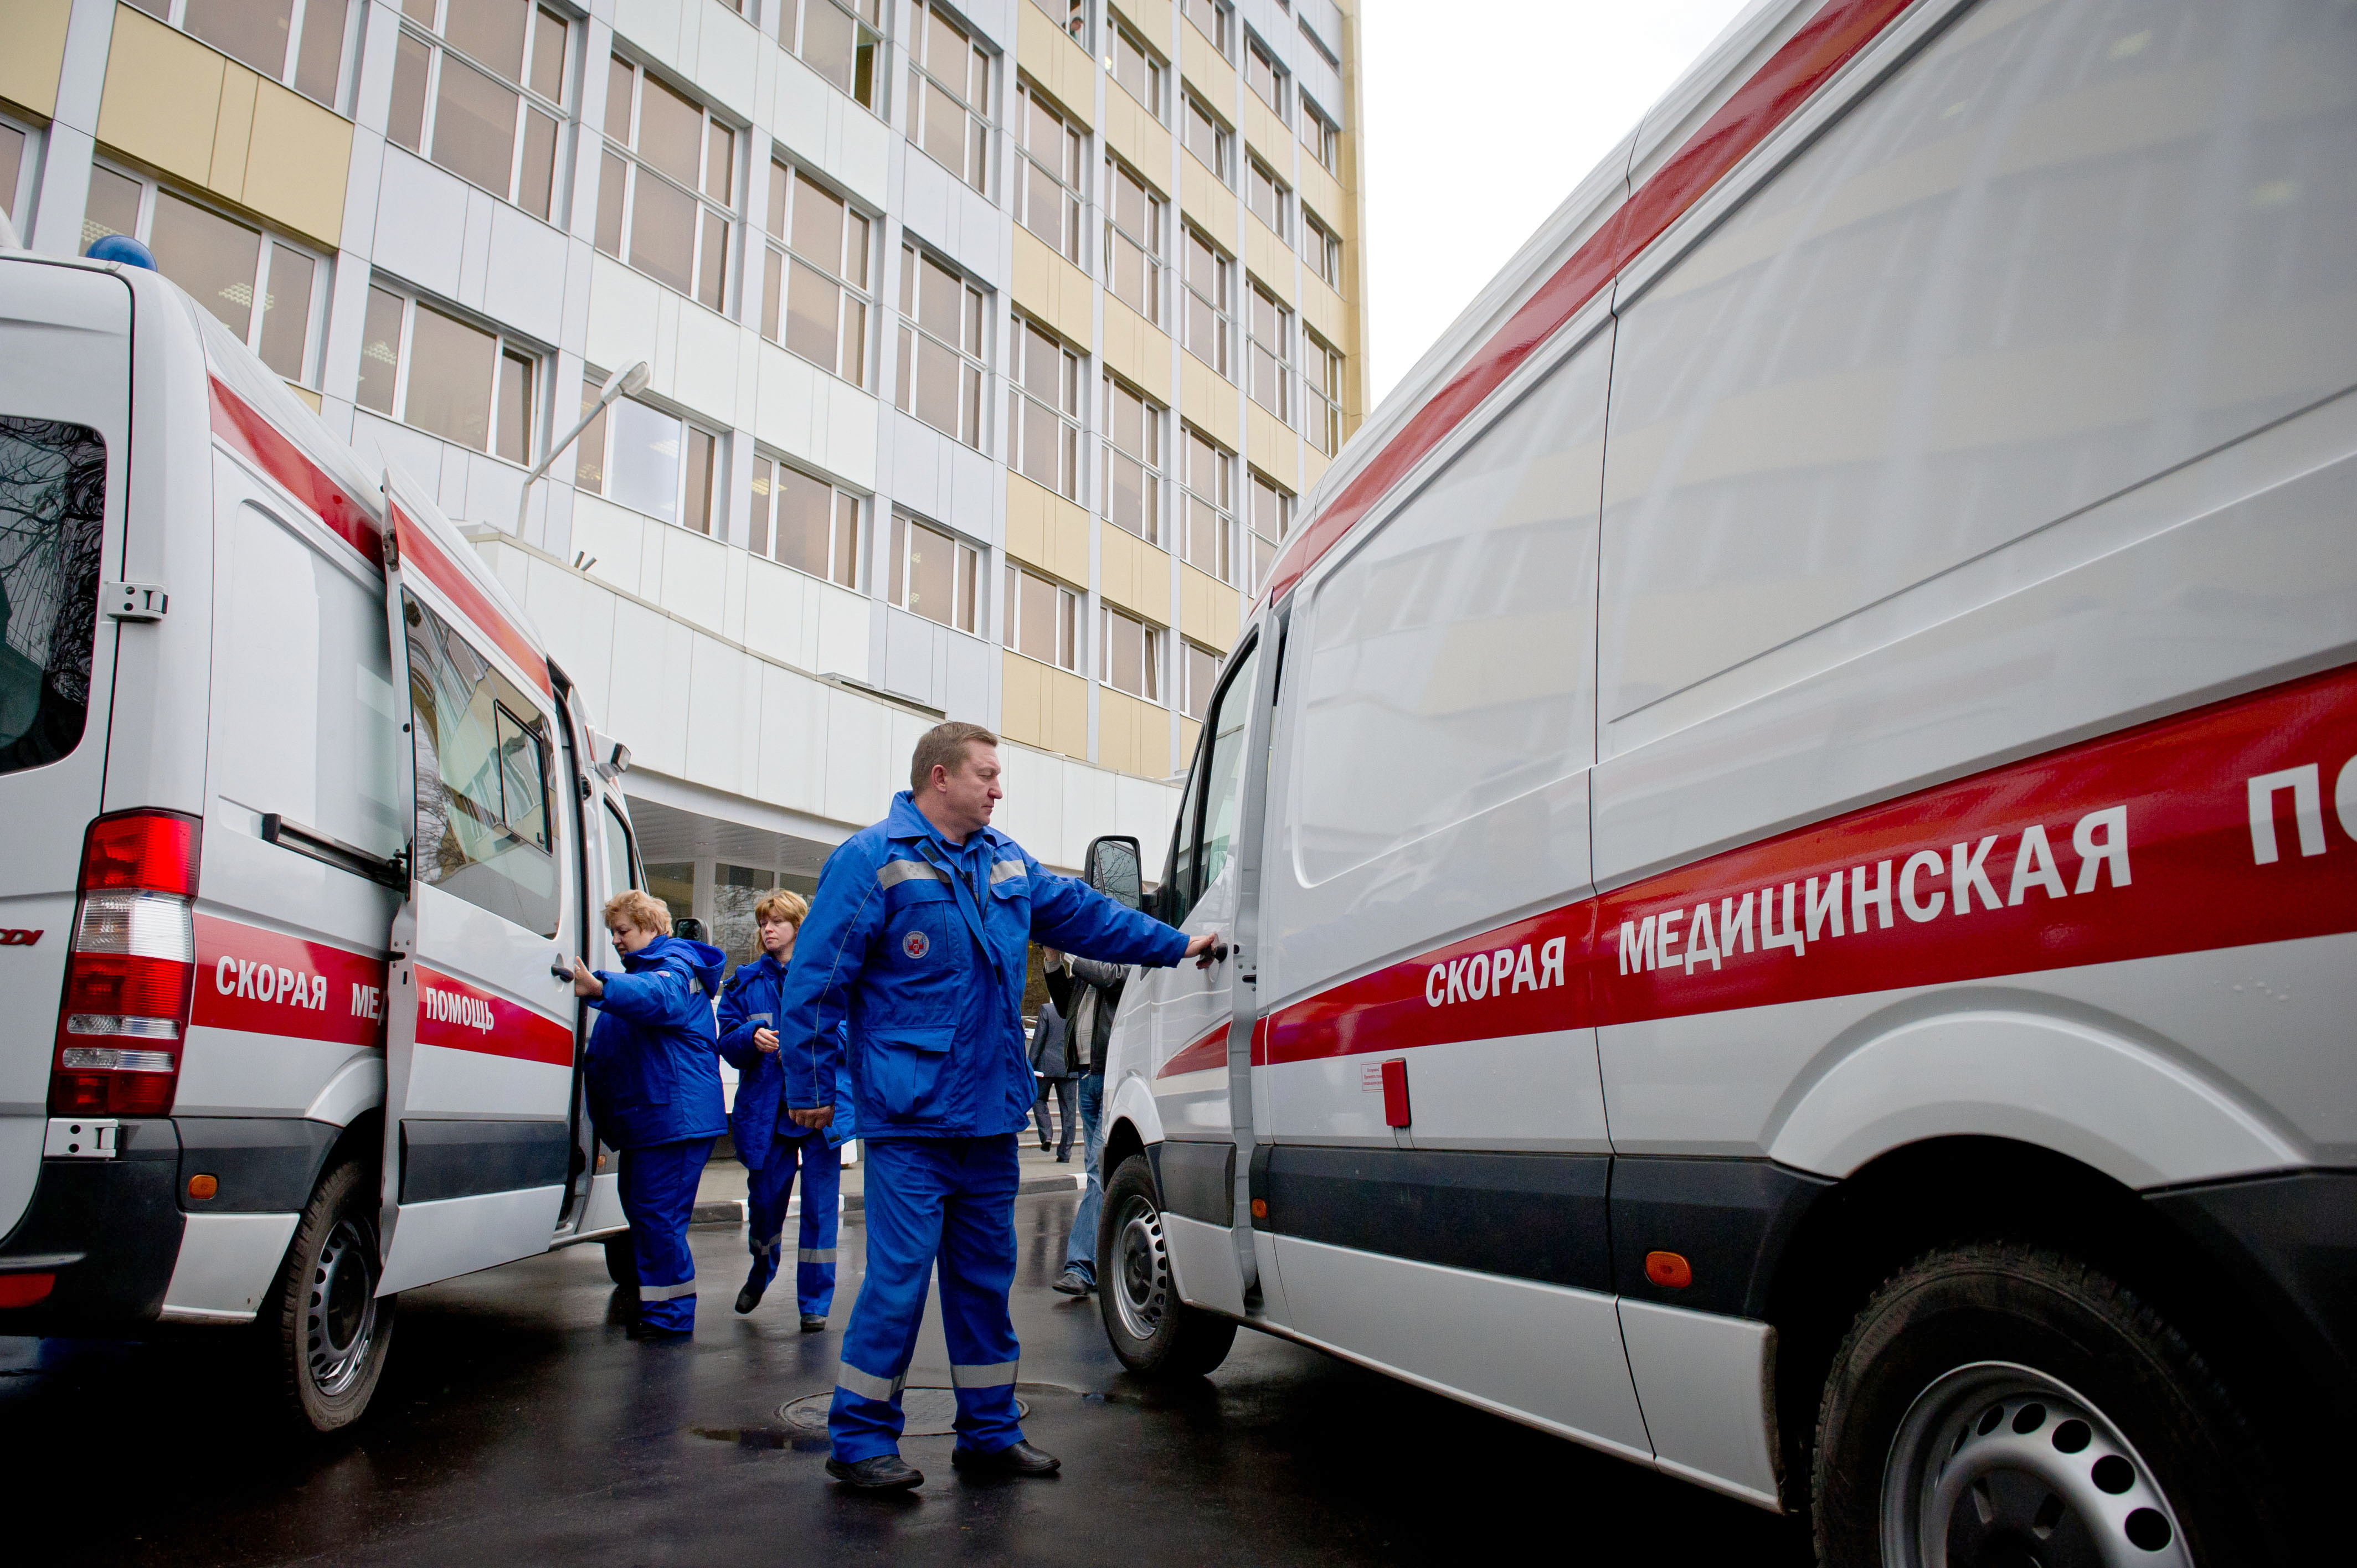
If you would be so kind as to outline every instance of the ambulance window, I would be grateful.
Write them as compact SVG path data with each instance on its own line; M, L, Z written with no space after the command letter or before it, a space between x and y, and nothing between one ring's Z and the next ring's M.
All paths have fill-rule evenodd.
M61 759L75 748L85 728L96 627L105 472L105 446L96 431L80 424L27 417L0 417L0 773L35 767Z
M1241 814L1245 733L1248 725L1257 659L1257 645L1243 658L1216 702L1210 727L1211 741L1205 753L1202 791L1202 813L1190 902L1217 879L1230 854Z
M545 937L555 934L561 901L546 800L548 744L545 720L531 702L434 612L404 594L417 787L416 860L421 880Z
M605 835L608 865L606 896L609 897L639 886L631 863L630 831L620 815L609 801L605 804Z

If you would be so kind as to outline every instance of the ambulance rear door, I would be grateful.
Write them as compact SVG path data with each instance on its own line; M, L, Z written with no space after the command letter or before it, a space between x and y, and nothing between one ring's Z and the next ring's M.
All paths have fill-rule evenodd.
M547 660L472 564L470 546L398 470L387 472L387 601L399 717L409 738L412 833L406 898L393 923L387 1000L387 1102L383 1175L384 1266L382 1294L545 1251L563 1215L570 1171L576 1004L562 963L579 919L571 790L556 754L560 727Z

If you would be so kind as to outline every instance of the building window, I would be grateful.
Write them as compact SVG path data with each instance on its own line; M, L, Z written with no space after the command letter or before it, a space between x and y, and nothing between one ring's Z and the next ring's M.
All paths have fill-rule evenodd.
M763 311L763 334L790 350L858 386L866 386L871 221L839 197L785 163L771 164L768 226L773 243L769 247Z
M1222 183L1232 184L1231 132L1192 92L1182 93L1182 137L1187 149L1215 174Z
M1248 33L1244 41L1243 77L1248 89L1281 119L1286 118L1286 73L1265 45Z
M1249 469L1249 523L1254 538L1254 587L1265 581L1277 547L1292 525L1295 496L1255 469Z
M715 310L725 310L727 254L732 227L737 133L694 102L619 56L610 59L597 238L597 248Z
M929 156L978 191L986 191L989 112L989 57L966 31L934 5L919 1L913 10L917 35L910 42L909 138Z
M1235 583L1233 456L1192 426L1182 427L1184 473L1182 482L1186 494L1184 556L1190 565L1223 582Z
M1058 27L1084 50L1088 48L1085 0L1033 0L1034 4L1055 23Z
M725 437L670 413L630 399L619 400L577 439L576 485L649 516L709 535L717 522L720 478L725 472ZM584 411L595 403L603 378L592 371L584 377Z
M1186 715L1200 721L1206 717L1220 667L1220 655L1189 642L1181 643L1184 662L1182 704Z
M883 27L881 0L800 0L795 16L780 16L781 29L800 42L790 46L804 62L862 106L880 114L879 88Z
M750 552L856 591L860 587L862 505L858 497L764 455L757 454L753 464L748 542Z
M38 156L38 134L27 127L9 120L0 118L0 214L5 214L21 236L28 222L28 215L19 205L20 193L29 191Z
M1257 157L1247 161L1245 189L1248 209L1282 240L1286 238L1291 193Z
M1112 45L1104 62L1116 82L1157 121L1164 119L1167 73L1164 64L1126 24L1116 19L1112 24Z
M1101 604L1100 680L1108 686L1150 702L1160 703L1162 651L1165 631L1106 606Z
M271 79L333 110L338 109L346 59L347 0L132 0L137 8L174 26ZM431 11L433 0L412 0L408 9ZM450 0L455 7L469 0Z
M1232 309L1232 263L1192 226L1182 226L1185 283L1183 336L1185 348L1222 376L1232 380L1228 353Z
M1004 572L1003 645L1017 653L1066 670L1078 671L1078 634L1081 597L1074 590L1009 563Z
M1017 84L1016 123L1019 156L1017 220L1070 261L1081 263L1082 142L1080 132L1027 81Z
M1103 263L1109 292L1151 322L1159 324L1166 204L1163 199L1125 166L1108 154L1105 164L1108 196Z
M1305 96L1299 100L1298 131L1301 141L1316 163L1330 174L1338 174L1339 132L1335 123Z
M1181 0L1182 13L1190 23L1211 42L1216 51L1223 58L1230 56L1234 16L1231 6L1217 0Z
M1253 400L1287 424L1292 422L1287 370L1290 364L1291 313L1255 280L1250 282L1247 320L1249 368L1248 391Z
M1329 456L1338 452L1342 439L1342 398L1343 356L1311 334L1305 334L1305 431L1313 447Z
M1103 381L1106 440L1102 511L1106 520L1152 544L1163 544L1161 497L1161 437L1165 411L1134 390L1108 374Z
M982 444L982 388L987 366L985 351L985 297L979 289L913 245L904 244L900 274L900 315L898 387L899 406L940 431L978 449Z
M889 603L959 631L976 632L980 551L945 533L895 511L889 555Z
M1079 448L1081 408L1081 357L1034 324L1019 317L1015 319L1009 375L1008 465L1039 485L1071 499L1079 499Z
M160 272L179 285L279 375L289 381L313 385L328 295L326 261L289 242L136 177L94 164L91 170L82 235L83 248L104 235L119 233L144 241L154 253Z
M374 283L368 292L356 402L361 406L463 446L522 465L532 458L539 357L533 349Z
M1305 206L1302 209L1302 233L1300 249L1311 273L1339 294L1342 278L1341 241Z
M396 48L388 139L546 220L554 214L560 129L567 118L567 53L572 27L564 15L518 0L439 0L447 12L437 33L429 31L436 0L410 0Z

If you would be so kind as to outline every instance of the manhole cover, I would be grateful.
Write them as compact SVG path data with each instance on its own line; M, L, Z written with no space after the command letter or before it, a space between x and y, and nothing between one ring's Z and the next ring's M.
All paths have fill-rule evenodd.
M956 1412L954 1391L949 1388L911 1386L902 1390L901 1403L904 1418L904 1436L939 1436L953 1434ZM789 1429L799 1434L825 1434L833 1391L792 1400L778 1408L778 1419ZM1028 1404L1018 1397L1015 1402L1017 1419L1028 1414Z

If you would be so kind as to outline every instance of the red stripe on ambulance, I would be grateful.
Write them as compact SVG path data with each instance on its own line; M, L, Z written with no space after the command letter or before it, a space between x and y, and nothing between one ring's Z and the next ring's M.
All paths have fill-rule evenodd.
M1157 1079L1226 1066L1226 1043L1230 1030L1230 1021L1223 1019L1215 1028L1171 1057L1155 1074Z
M211 425L215 434L254 463L373 564L382 564L382 532L372 514L332 480L289 439L216 377L211 379Z
M191 1015L192 1026L382 1047L386 960L200 913L193 917L198 968Z
M574 1058L574 1034L569 1026L419 964L414 971L419 989L416 1038L418 1044L569 1067Z
M546 659L459 568L417 522L394 505L389 509L393 521L400 564L404 570L418 572L448 599L473 626L492 639L541 693L554 697Z

